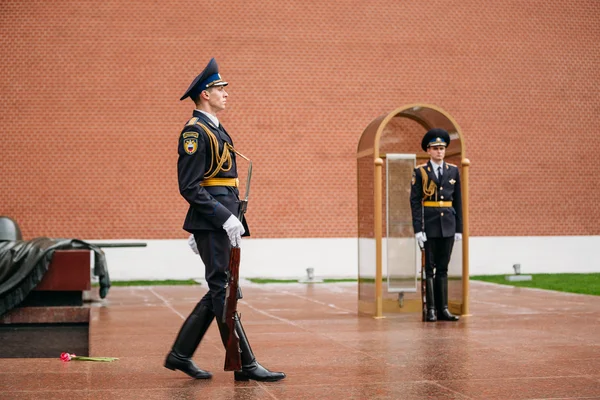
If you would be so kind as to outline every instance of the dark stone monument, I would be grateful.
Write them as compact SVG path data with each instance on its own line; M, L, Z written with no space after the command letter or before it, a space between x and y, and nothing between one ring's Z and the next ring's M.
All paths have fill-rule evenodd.
M63 351L83 356L89 355L89 333L90 307L83 303L83 292L89 290L91 285L91 252L88 248L76 250L54 250L47 268L39 281L28 276L17 276L22 267L17 269L17 263L10 263L16 259L22 260L27 257L10 256L10 251L6 252L7 256L0 265L0 287L8 290L20 281L32 279L35 286L28 293L19 290L8 295L12 300L7 300L11 305L22 299L15 307L0 315L0 358L58 358ZM0 216L0 245L8 246L22 241L21 231L17 223L9 217ZM13 247L13 252L24 252L23 247ZM43 259L39 262L49 262Z
M90 250L56 250L49 267L41 282L34 288L19 306L0 316L0 358L58 358L63 351L83 356L89 355L89 333L90 307L83 303L83 291L90 290Z

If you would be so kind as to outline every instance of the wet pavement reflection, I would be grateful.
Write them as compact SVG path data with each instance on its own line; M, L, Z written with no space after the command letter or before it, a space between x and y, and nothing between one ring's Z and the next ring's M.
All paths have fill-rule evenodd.
M211 381L195 381L180 373L163 368L162 363L183 320L206 291L205 286L113 287L107 299L91 303L90 355L120 357L113 363L74 362L64 363L57 359L0 359L0 399L63 399L67 397L82 399L473 399L511 399L600 398L600 297L515 288L471 281L471 315L458 322L422 323L419 314L390 314L379 320L357 314L357 288L355 283L317 284L277 284L259 285L246 282L239 308L246 332L258 360L269 369L286 372L287 378L277 383L234 382L232 373L223 371L224 353L216 325L212 325L194 356L195 363L215 374Z

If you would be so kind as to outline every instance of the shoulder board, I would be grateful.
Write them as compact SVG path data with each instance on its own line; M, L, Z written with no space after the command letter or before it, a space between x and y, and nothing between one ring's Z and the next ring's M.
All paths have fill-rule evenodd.
M187 123L186 126L191 126L196 124L196 122L200 119L196 117L191 118Z
M203 123L197 122L196 125L198 127L208 135L210 136L214 136L215 134L205 125ZM211 127L213 126L209 124Z
M458 168L455 164L447 163L445 164L452 167Z
M419 168L427 166L427 163L422 164L418 165L417 164L416 168Z
M185 139L190 137L199 138L200 133L204 132L209 135L215 135L202 123L198 122L199 118L195 117L190 119L186 125L181 135Z
M182 135L184 139L191 137L197 138L199 137L199 133L194 131L184 131Z

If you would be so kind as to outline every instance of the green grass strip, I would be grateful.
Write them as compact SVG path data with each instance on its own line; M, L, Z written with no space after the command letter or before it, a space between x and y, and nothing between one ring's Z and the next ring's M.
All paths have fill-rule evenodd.
M588 273L584 274L572 273L562 273L558 274L532 274L532 281L507 281L504 275L493 275L471 276L470 280L477 280L494 283L519 287L523 287L543 289L573 293L593 295L600 295L600 273Z
M188 280L144 280L122 281L111 281L111 286L149 286L172 285L200 285L200 283L190 279ZM96 282L93 286L95 287L99 286Z

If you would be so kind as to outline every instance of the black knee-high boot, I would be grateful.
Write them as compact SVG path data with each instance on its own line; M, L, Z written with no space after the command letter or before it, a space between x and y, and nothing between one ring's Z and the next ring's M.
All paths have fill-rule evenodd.
M434 295L434 278L426 278L426 297L427 311L426 322L434 322L437 320L435 311L436 309L436 301L438 300Z
M436 298L439 298L439 304L437 318L442 321L458 321L459 317L452 314L450 312L448 309L448 277L436 277L436 290L437 288Z
M214 318L213 312L204 305L197 305L193 312L190 314L183 324L169 354L166 359L164 365L167 368L173 370L179 370L196 379L209 379L213 376L210 372L199 369L191 359L195 351Z
M265 368L257 362L250 346L246 335L238 315L235 315L235 328L239 338L239 342L241 353L242 371L234 371L234 379L237 381L246 381L251 380L271 382L278 381L286 377L285 373L281 372L272 372ZM218 319L219 328L221 332L222 341L226 346L228 335L228 330L227 325L223 323Z

